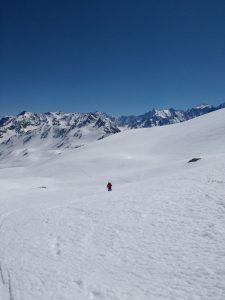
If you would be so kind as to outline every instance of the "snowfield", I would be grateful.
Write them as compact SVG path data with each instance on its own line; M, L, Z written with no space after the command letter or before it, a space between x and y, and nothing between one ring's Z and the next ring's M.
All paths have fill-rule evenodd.
M189 121L167 126L125 131L77 149L59 152L44 151L41 157L34 152L25 157L12 161L0 160L0 300L7 300L201 300L225 300L225 108ZM107 192L105 186L109 180L113 183L113 192ZM194 157L202 159L194 163L187 162Z

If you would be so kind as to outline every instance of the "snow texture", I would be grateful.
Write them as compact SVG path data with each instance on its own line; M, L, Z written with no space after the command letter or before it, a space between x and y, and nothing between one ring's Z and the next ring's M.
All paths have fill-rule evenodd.
M44 156L25 162L23 157L16 161L2 160L0 168L0 300L7 300L178 300L225 300L225 108L189 121L167 126L125 131L82 147L64 152L53 157ZM112 193L106 190L107 181L113 182ZM188 163L194 157L202 158L196 162Z

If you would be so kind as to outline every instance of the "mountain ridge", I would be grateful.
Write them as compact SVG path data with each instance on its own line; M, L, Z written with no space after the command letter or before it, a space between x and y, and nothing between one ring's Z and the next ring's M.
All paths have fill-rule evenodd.
M153 109L146 113L141 115L136 116L132 115L128 116L119 116L117 123L119 126L126 126L133 129L136 128L147 128L155 126L160 126L172 124L185 121L202 115L208 113L225 107L225 103L215 106L208 104L202 104L190 109L184 110L176 109L172 108L159 110Z
M45 149L49 150L70 149L77 148L94 141L102 139L110 135L118 133L125 130L140 128L146 128L167 125L186 121L191 119L220 109L225 107L225 103L218 106L203 104L187 110L180 110L172 108L160 110L153 109L143 115L133 116L135 115L115 117L110 116L103 112L99 112L81 113L77 112L69 113L59 112L35 113L24 111L16 115L7 115L0 118L0 157L3 158L9 154L26 156L30 152L29 149Z

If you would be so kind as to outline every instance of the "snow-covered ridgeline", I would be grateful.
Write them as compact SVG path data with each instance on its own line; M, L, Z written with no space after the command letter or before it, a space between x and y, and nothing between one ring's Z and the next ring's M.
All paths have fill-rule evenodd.
M6 116L0 120L0 156L3 160L8 156L15 157L22 156L27 158L30 155L39 154L45 152L54 151L59 154L61 150L67 148L71 149L76 148L118 132L120 131L111 120L111 119L104 114L99 112L83 114L79 113L65 113L57 112L53 113L37 114L27 112L23 112L16 116Z
M136 128L147 128L156 126L160 126L172 124L182 122L205 114L225 107L224 103L218 106L216 106L203 104L196 107L186 110L180 110L171 108L162 110L156 110L154 109L142 115L136 116L122 116L117 119L117 123L120 128L126 127L131 129Z
M127 129L138 128L145 128L172 124L182 122L201 115L223 108L224 104L217 107L210 105L201 105L186 111L173 109L157 110L152 110L143 115L137 116L124 116L117 118L112 117L100 112L92 113L72 113L52 112L41 114L37 114L25 111L16 116L5 116L0 119L0 158L5 159L8 155L13 159L19 156L23 156L27 158L31 154L44 152L45 153L61 153L62 149L71 149L79 147Z

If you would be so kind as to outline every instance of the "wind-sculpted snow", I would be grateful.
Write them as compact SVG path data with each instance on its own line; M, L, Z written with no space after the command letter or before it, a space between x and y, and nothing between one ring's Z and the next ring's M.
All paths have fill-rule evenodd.
M220 110L183 123L162 127L125 131L89 145L68 151L53 157L39 157L25 164L23 159L16 162L6 160L0 167L0 299L27 300L103 300L223 300L225 293L225 148L225 110ZM106 191L106 185L109 180L113 183L112 192ZM193 157L202 158L195 163L187 163Z

